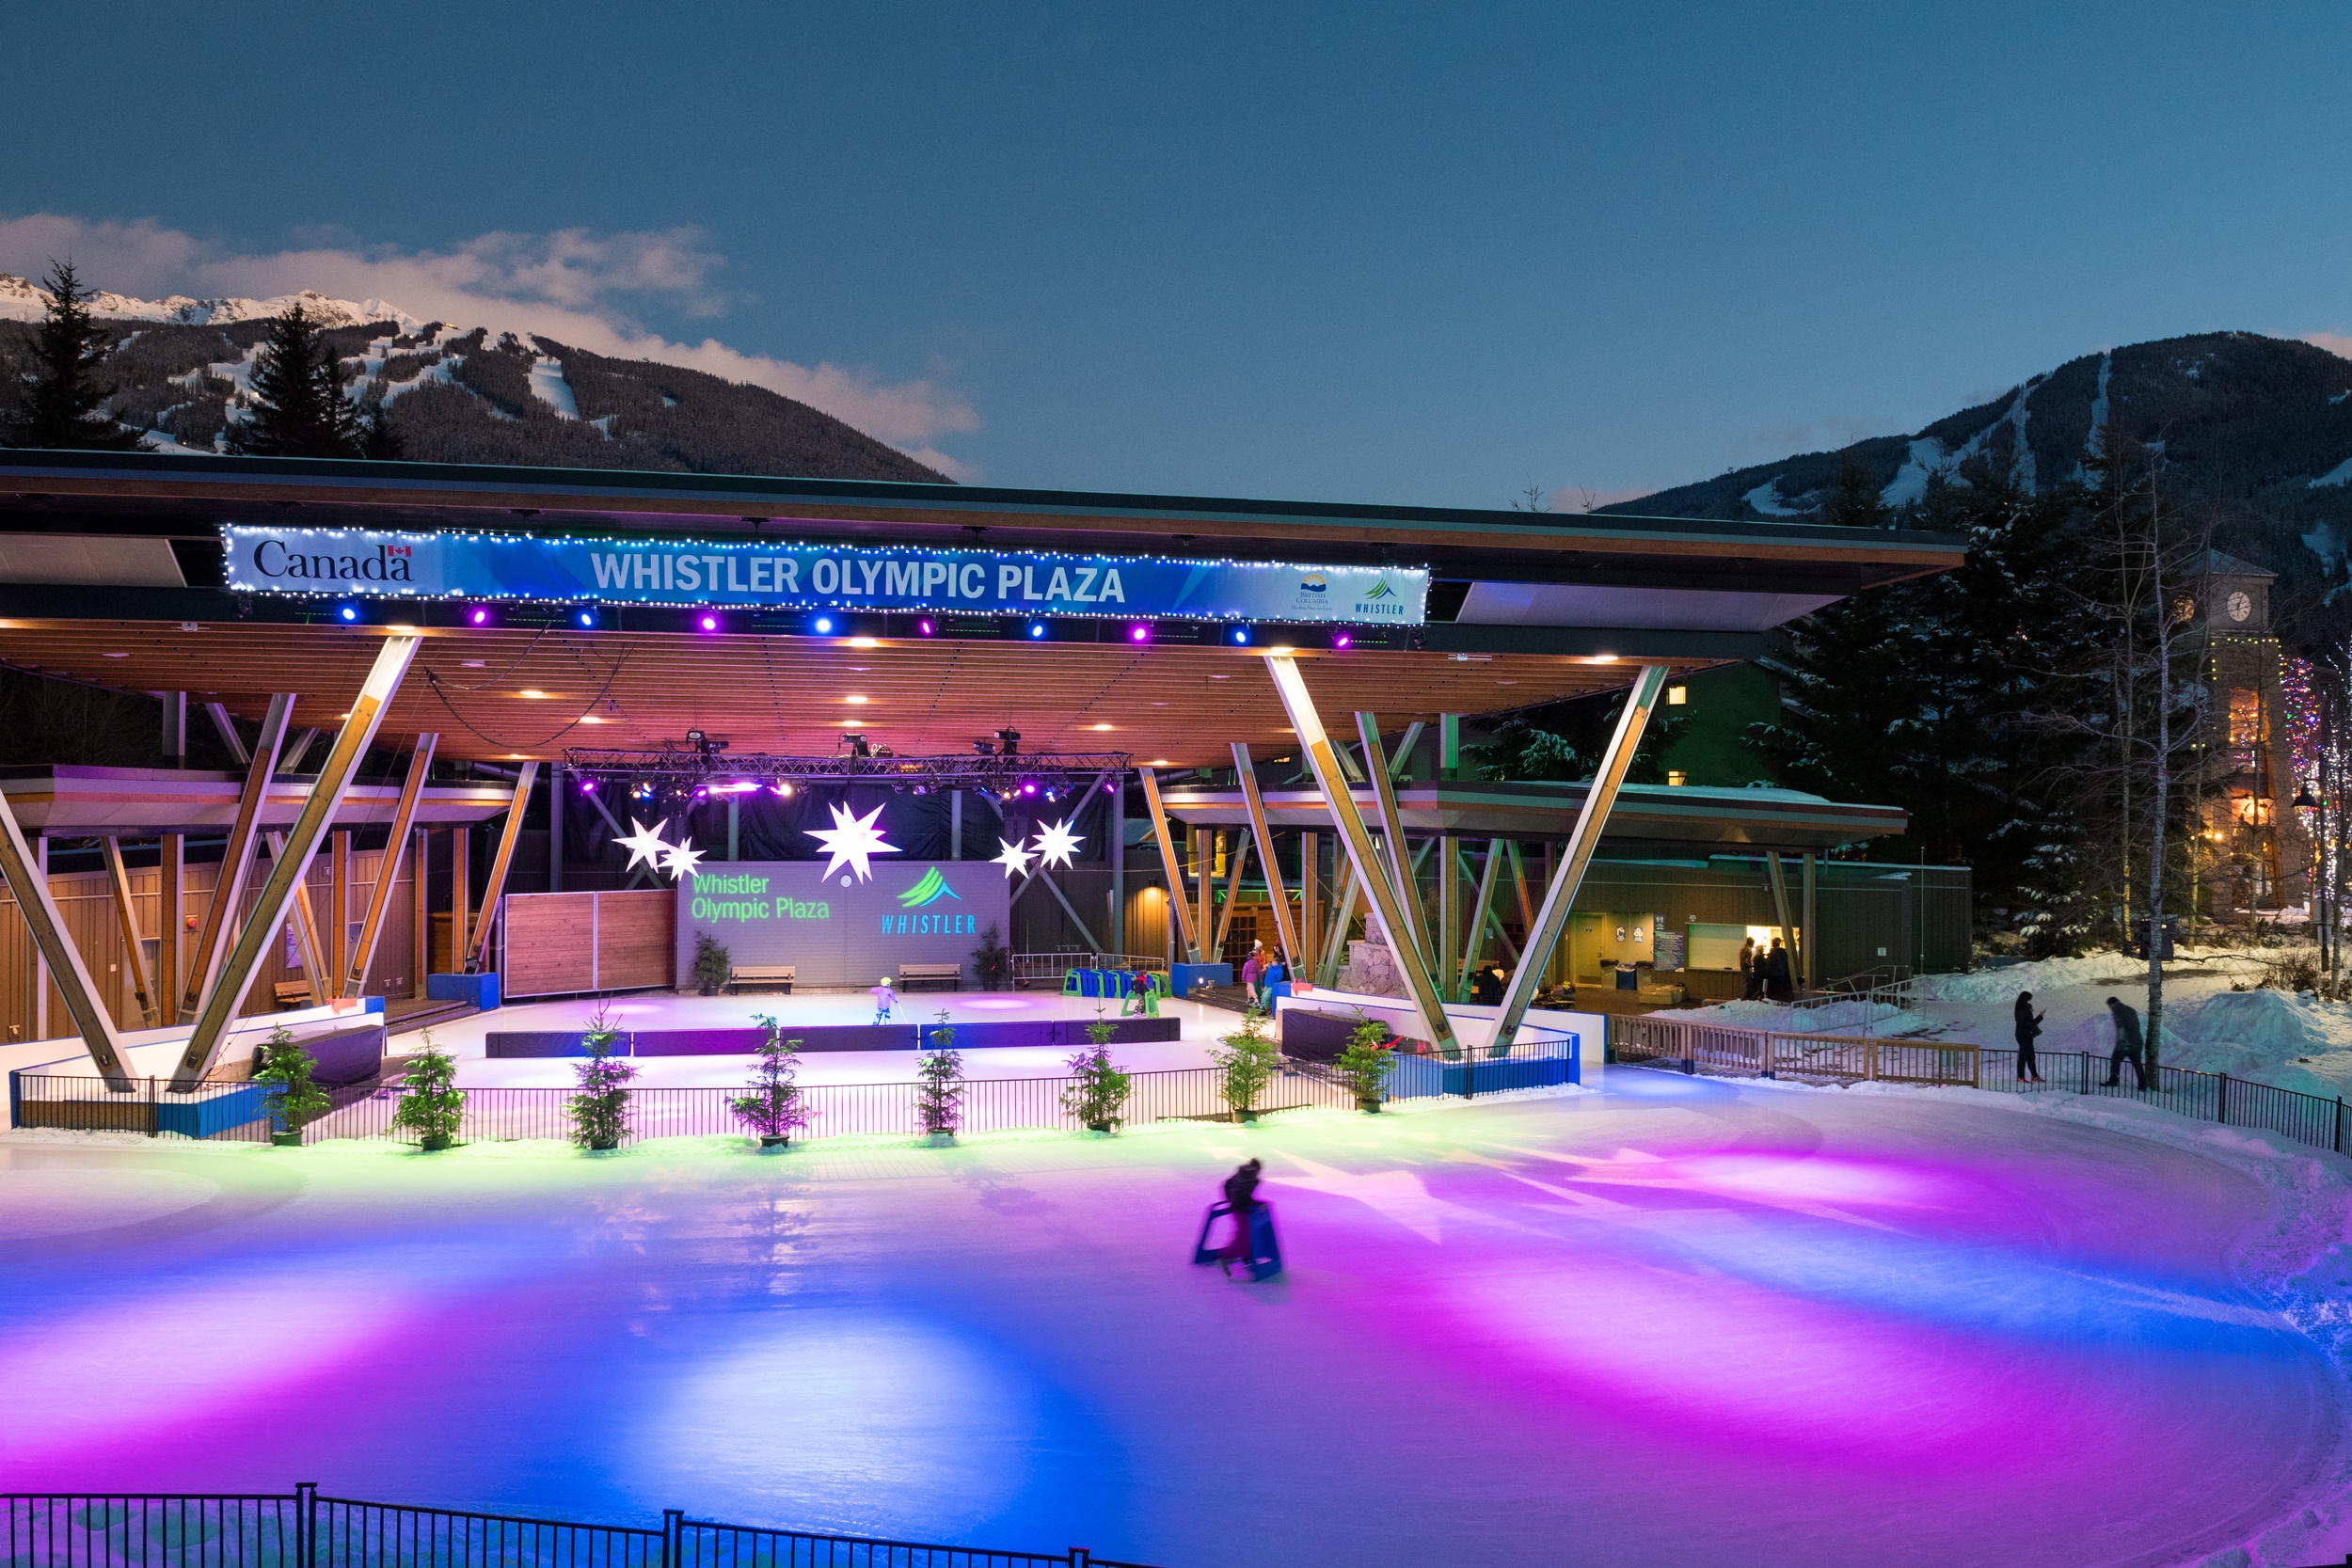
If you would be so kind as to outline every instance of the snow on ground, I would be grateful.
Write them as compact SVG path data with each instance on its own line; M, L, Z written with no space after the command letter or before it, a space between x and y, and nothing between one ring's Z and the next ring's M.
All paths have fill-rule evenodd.
M432 1157L365 1143L284 1150L45 1132L0 1142L0 1487L273 1488L314 1478L329 1492L620 1521L679 1506L700 1516L1104 1555L1172 1565L1536 1561L1720 1562L1901 1563L2050 1564L2321 1561L2345 1549L2344 1486L2347 1163L2118 1103L1736 1083L1618 1068L1594 1091L1510 1096L1376 1117L1303 1112L1250 1127L1166 1122L1113 1138L1031 1132L933 1150L897 1139L841 1140L762 1157L737 1138L662 1141L596 1158L544 1145L475 1147ZM1263 1158L1289 1269L1259 1286L1185 1261L1216 1179L1246 1154Z
M580 417L574 393L564 376L562 361L541 354L534 361L529 374L530 388L534 397L552 410L557 418L577 421Z

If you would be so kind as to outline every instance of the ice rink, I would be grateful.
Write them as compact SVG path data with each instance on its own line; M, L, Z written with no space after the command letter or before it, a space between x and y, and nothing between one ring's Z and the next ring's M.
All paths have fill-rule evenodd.
M1255 1127L1166 1123L1115 1138L1011 1134L945 1151L876 1141L753 1154L737 1138L650 1144L593 1160L549 1146L482 1146L429 1158L382 1145L188 1147L24 1133L0 1142L0 1488L283 1489L302 1479L348 1496L639 1522L672 1505L708 1518L1112 1556L1165 1565L1464 1563L2193 1564L2341 1493L2348 1402L2326 1354L2265 1293L2284 1196L2325 1180L2273 1153L2234 1159L1974 1099L1801 1090L1612 1069L1597 1088L1364 1117L1312 1112ZM1263 1286L1188 1265L1188 1247L1222 1172L1248 1153L1264 1158L1290 1269Z

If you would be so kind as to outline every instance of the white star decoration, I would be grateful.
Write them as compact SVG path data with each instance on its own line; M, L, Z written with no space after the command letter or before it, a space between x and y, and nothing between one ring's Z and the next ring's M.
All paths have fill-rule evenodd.
M829 807L834 824L831 830L804 830L809 835L818 839L830 857L823 875L829 877L847 864L861 883L871 879L868 856L900 852L898 847L887 844L876 824L883 808L879 805L864 817L854 817L844 805L834 804Z
M649 831L632 816L630 819L632 833L612 840L630 851L630 859L625 870L632 870L641 864L660 868L662 857L669 849L661 835L667 825L666 817Z
M665 847L660 868L676 879L691 876L696 869L704 854L691 848L691 840L683 839L677 845Z
M1006 873L1009 879L1026 871L1029 860L1033 857L1030 851L1019 843L999 838L1003 852L992 862L1006 866Z
M1083 839L1070 832L1071 821L1066 820L1045 825L1039 828L1034 848L1046 866L1069 866Z

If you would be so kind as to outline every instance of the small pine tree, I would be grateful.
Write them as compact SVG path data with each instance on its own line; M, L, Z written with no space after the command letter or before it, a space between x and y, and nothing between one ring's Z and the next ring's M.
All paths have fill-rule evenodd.
M731 951L708 931L696 933L696 949L692 968L697 986L706 993L714 992L728 982L733 973Z
M255 405L247 420L230 427L230 447L232 451L259 455L310 457L348 457L361 450L359 416L342 392L338 356L324 338L324 329L297 302L272 323L270 335L258 356L251 381Z
M1221 1092L1234 1120L1255 1120L1258 1101L1279 1069L1279 1044L1265 1033L1265 1014L1254 1007L1245 1012L1241 1027L1219 1037L1222 1044L1210 1052L1213 1064L1223 1070L1224 1078Z
M411 1061L405 1077L404 1093L392 1114L391 1126L416 1134L430 1148L446 1147L459 1132L467 1094L455 1086L456 1063L451 1055L433 1045L429 1030L422 1034L423 1049Z
M805 1126L809 1116L804 1094L795 1080L800 1062L797 1053L800 1040L782 1040L778 1020L772 1015L755 1014L753 1019L766 1030L766 1040L756 1051L761 1061L747 1094L729 1101L735 1115L765 1138L789 1139L791 1132Z
M992 923L982 930L980 942L973 954L975 977L979 989L990 990L1004 989L1010 981L1011 955L1002 942L997 924Z
M1098 1006L1096 1022L1086 1027L1092 1046L1073 1053L1067 1061L1073 1081L1061 1096L1064 1108L1090 1130L1111 1132L1122 1119L1123 1107L1132 1090L1132 1076L1112 1063L1107 1048L1118 1027L1103 1017L1103 1009Z
M962 1112L961 1100L963 1085L960 1053L953 1050L954 1030L944 1008L937 1015L939 1025L929 1033L934 1049L918 1056L917 1113L927 1135L934 1137L952 1136L959 1129Z
M1388 1024L1359 1013L1357 1025L1350 1035L1348 1044L1333 1065L1361 1106L1368 1111L1377 1111L1397 1063Z
M611 1053L620 1032L601 1006L589 1021L582 1040L587 1058L575 1067L578 1092L567 1102L573 1121L572 1142L590 1150L614 1149L628 1130L629 1092L626 1085L638 1074L634 1064L612 1059Z
M358 451L362 458L380 461L404 460L406 454L405 439L392 422L389 411L381 401L370 403L358 419Z
M12 416L0 420L0 444L28 448L110 451L148 450L144 436L125 430L98 410L112 388L99 374L114 334L92 319L88 306L91 292L81 286L72 261L53 261L45 282L48 298L33 346L32 370L21 389L20 406Z
M263 1046L262 1068L253 1075L256 1081L274 1085L267 1100L276 1131L294 1134L331 1108L331 1096L312 1081L315 1060L296 1040L291 1030L281 1024L272 1030Z

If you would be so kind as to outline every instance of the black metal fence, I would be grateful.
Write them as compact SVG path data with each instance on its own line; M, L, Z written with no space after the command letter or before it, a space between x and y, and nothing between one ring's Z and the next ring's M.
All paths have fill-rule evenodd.
M2064 1092L2148 1102L2194 1119L2271 1132L2338 1153L2351 1153L2344 1098L2317 1096L2228 1075L2159 1065L2142 1081L2130 1064L2092 1053L2036 1052L2042 1082L2017 1077L2018 1052L1923 1040L1862 1040L1716 1025L1661 1025L1657 1020L1612 1019L1609 1048L1612 1060L1680 1063L1688 1072L1703 1065L1747 1071L1849 1079L1873 1077L2019 1093ZM1910 1071L1880 1070L1899 1053L1908 1053Z
M303 1483L289 1495L179 1496L87 1494L0 1494L0 1560L12 1568L1143 1568L1095 1557L1082 1546L1057 1553L1017 1552L692 1521L667 1510L660 1528L597 1525L322 1497L314 1484Z

